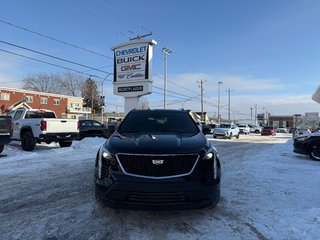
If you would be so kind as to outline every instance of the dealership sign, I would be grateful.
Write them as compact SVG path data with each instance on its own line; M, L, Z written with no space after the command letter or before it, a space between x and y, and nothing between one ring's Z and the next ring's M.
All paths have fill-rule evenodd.
M140 40L131 41L118 45L112 48L114 55L114 94L126 97L136 97L145 95L151 93L152 87L152 46L156 44L155 40L150 40L138 39Z
M140 80L144 80L149 78L148 73L149 75L148 68L148 44L136 44L128 46L125 46L115 50L114 55L115 53L115 65L116 65L114 77L114 81Z

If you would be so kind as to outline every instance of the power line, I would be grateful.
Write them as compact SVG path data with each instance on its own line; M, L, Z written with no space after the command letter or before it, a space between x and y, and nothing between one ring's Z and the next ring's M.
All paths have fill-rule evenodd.
M39 54L49 57L66 62L73 64L93 70L108 74L112 74L111 73L95 68L88 66L75 62L58 57L35 50L18 45L1 40L0 39L0 43L6 44L12 46L29 51Z
M167 81L177 86L189 91L194 93L198 93L197 92L187 88L176 83L172 81L168 80ZM155 74L153 75L156 77L157 77L162 80L162 79L159 75Z
M183 94L177 93L173 91L167 90L167 91L177 95L179 95L186 98L190 98L191 97ZM160 89L158 90L162 90L164 89L156 86L152 86L155 88Z
M113 60L113 58L103 54L99 53L96 52L82 47L77 45L66 42L62 40L60 40L50 36L37 32L24 27L19 26L15 24L8 22L4 20L0 19L0 23L1 22L10 26L21 29L30 33L32 33L48 39L64 44L81 50L97 55L102 56L100 57L105 57L110 59Z
M55 64L51 63L41 60L30 57L20 54L9 51L2 49L0 49L0 51L4 52L21 57L29 59L35 61L39 62L53 66L65 69L66 70L67 70L75 72L86 75L90 77L95 77L100 79L104 79L103 77L95 76L97 75L87 74L87 73L76 70L70 68ZM112 80L106 79L107 80L111 82L112 82Z

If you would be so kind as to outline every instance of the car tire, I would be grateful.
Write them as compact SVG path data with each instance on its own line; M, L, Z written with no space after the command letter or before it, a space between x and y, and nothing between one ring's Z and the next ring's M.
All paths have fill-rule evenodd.
M308 152L308 156L312 159L318 161L320 161L320 142L316 143L313 143L310 147Z
M236 139L239 139L240 134L238 132L238 135L236 135Z
M25 132L22 136L21 141L21 145L23 150L26 151L33 151L36 145L36 140L30 132Z
M0 144L0 154L2 152L4 148L4 144Z
M231 132L229 135L229 139L232 139L233 134Z
M72 145L72 141L60 141L59 143L60 147L63 147L61 148L66 147L70 147Z
M259 134L261 132L259 130L255 130L254 133Z

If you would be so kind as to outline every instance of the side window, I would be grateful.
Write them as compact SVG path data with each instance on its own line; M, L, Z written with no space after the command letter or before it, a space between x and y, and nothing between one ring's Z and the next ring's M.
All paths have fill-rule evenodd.
M92 125L95 126L100 127L102 125L98 122L92 122Z
M46 98L41 98L40 101L41 104L48 104L48 99Z
M9 101L10 99L10 94L8 93L0 93L0 100L4 100Z
M17 112L16 110L15 116L14 114L13 120L17 120L20 119L23 112L23 110L18 110Z
M54 99L53 101L53 105L60 105L60 100L58 99Z
M32 103L33 101L33 96L25 96L25 101L28 103Z

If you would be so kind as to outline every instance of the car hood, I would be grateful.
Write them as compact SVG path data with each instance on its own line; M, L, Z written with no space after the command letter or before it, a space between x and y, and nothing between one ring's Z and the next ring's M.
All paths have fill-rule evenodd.
M107 149L112 153L127 153L150 154L166 154L187 153L191 153L205 151L209 148L209 143L206 138L201 132L193 136L181 134L128 134L124 135L116 133L110 137L106 143Z
M313 133L304 133L297 136L294 138L307 137L320 137L320 132L315 132Z

